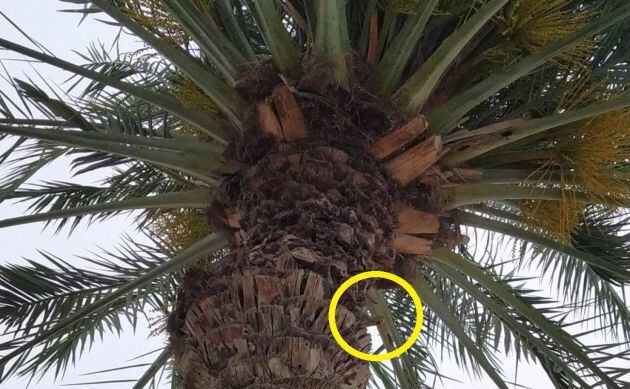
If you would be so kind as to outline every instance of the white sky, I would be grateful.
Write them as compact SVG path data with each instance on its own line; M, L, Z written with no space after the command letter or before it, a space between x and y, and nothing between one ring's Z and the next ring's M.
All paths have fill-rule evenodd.
M79 15L56 12L73 5L50 0L0 0L0 11L6 14L25 31L59 57L82 63L81 59L72 50L84 52L89 43L97 40L110 44L118 29L89 18L79 26ZM133 233L129 219L121 216L89 227L83 222L70 238L66 230L55 236L50 229L42 231L41 223L0 230L0 262L20 263L25 258L38 259L37 250L45 250L72 262L74 255L86 254L97 247L111 248L117 244L123 231ZM149 336L147 328L140 323L135 334L131 329L121 336L107 335L104 342L97 341L75 366L69 368L64 378L55 383L53 375L48 373L40 382L31 384L29 388L42 389L61 388L63 384L109 379L113 380L138 378L142 373L144 368L93 376L80 376L85 373L132 364L129 359L160 347L165 340ZM480 381L462 374L452 362L444 360L441 373L457 378L465 383L446 382L444 388L451 389L495 388L494 384L488 379ZM553 388L542 369L521 364L518 375L519 384L538 389ZM0 58L13 76L20 78L29 75L36 81L37 77L28 63L8 59L22 58L0 50ZM65 163L53 163L34 179L70 179L71 175ZM5 21L0 19L0 37L32 47L30 43ZM33 65L49 80L61 84L68 75L45 65ZM8 218L23 214L26 208L22 205L2 204L0 208L0 218ZM17 378L0 385L0 389L17 389L26 387L27 380ZM79 388L111 389L131 387L130 383L105 385L84 385ZM514 361L506 357L504 370L509 380L514 379ZM139 43L128 37L122 40L122 51L137 47ZM99 177L82 176L81 181L86 183L92 182ZM0 79L0 88L6 89L6 84ZM150 363L150 357L141 361Z

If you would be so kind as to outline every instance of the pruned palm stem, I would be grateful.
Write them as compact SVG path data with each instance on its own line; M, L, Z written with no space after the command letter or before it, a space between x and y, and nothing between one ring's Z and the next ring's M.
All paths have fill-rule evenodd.
M172 341L175 349L176 365L187 388L365 388L369 377L368 364L345 353L331 337L327 319L329 300L336 289L350 274L373 269L390 269L393 262L391 246L394 224L391 187L376 166L367 158L315 143L281 147L235 178L225 183L211 210L228 210L228 214L213 218L215 226L221 222L236 231L232 253L220 260L211 271L188 271L180 293L181 298L173 322ZM369 352L370 338L360 318L367 282L345 293L337 313L341 332L352 347Z

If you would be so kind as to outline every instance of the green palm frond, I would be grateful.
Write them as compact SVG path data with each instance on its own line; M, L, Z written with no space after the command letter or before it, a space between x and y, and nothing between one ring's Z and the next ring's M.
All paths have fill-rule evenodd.
M166 140L124 136L111 134L101 134L93 133L77 134L73 131L58 131L54 129L44 129L31 127L1 126L0 130L8 134L50 142L54 142L68 146L94 150L119 156L135 158L139 160L155 164L164 168L176 170L202 180L210 184L216 183L216 175L229 172L231 169L225 166L219 155L195 142L189 142L185 139L172 139Z
M119 287L166 261L162 253L154 247L129 241L119 251L94 258L83 258L83 262L98 266L95 270L84 270L50 254L40 253L46 262L31 260L25 265L8 265L0 268L0 301L1 323L13 337L13 342L22 343L45 332L76 312L95 303ZM62 374L70 363L74 361L96 337L103 337L106 333L121 332L123 320L135 323L147 305L156 310L165 311L174 298L170 293L177 280L173 273L161 279L154 279L153 283L135 291L134 297L126 296L115 301L52 336L46 338L43 350L23 363L22 374L32 374L54 368L56 375Z
M133 20L124 12L130 10L121 9L107 0L95 0L91 2L123 26L129 29L140 38L169 60L186 75L197 83L202 90L207 94L222 111L225 116L237 127L241 127L240 111L243 112L242 101L234 89L233 89L196 59L187 54L178 47L173 46L158 37Z
M529 318L513 312L510 306L505 307L501 300L487 295L485 291L480 289L474 284L466 279L465 277L450 269L435 265L435 267L440 273L449 278L465 291L473 296L494 315L501 320L503 327L503 338L506 350L510 350L513 347L517 354L528 353L533 349L537 350L544 354L544 358L560 368L570 377L571 381L582 386L589 386L584 380L575 370L571 369L571 365L575 361L567 355L557 352L557 347L555 341L547 338L539 338L538 327L530 325Z
M155 383L155 379L159 371L165 368L168 362L172 355L172 350L167 346L157 357L154 361L148 368L144 374L134 383L133 389L140 389L145 388L149 384Z
M599 366L589 358L587 354L582 350L583 346L579 344L567 333L557 326L544 316L540 309L535 308L503 283L492 278L493 277L482 270L475 264L451 253L434 253L434 256L439 262L438 268L444 269L443 265L448 266L467 275L497 297L517 311L521 316L525 317L540 329L544 330L545 334L562 347L571 355L582 364L609 385L615 386L616 384L613 379L603 372Z
M37 214L43 214L49 212L72 212L84 207L120 202L133 199L140 199L154 194L167 193L175 193L197 189L197 186L180 177L138 162L124 165L122 169L118 166L116 172L106 179L102 186L82 185L70 182L44 182L40 184L22 188L12 193L7 199L28 203L27 211ZM143 225L154 213L155 209L150 209L137 207L142 212L139 218L139 226ZM91 212L86 214L91 221L99 221L113 215L110 211L99 216ZM70 220L67 216L56 220L57 225L56 232L60 231ZM76 228L83 217L78 215L71 223L70 233ZM203 201L208 195L205 189L199 192L199 199ZM53 221L48 220L46 226ZM93 171L93 165L88 169ZM192 205L194 201L186 203ZM79 173L88 168L83 168Z
M57 373L67 365L77 346L81 346L96 332L102 332L104 317L116 311L115 306L131 307L136 314L143 311L139 307L142 301L150 301L165 309L164 302L149 293L159 292L173 293L174 288L162 279L181 269L189 262L209 256L224 247L225 240L215 235L209 235L188 249L169 259L149 262L150 266L143 266L141 261L126 259L132 273L131 277L113 277L116 283L105 288L97 289L95 295L88 292L89 300L82 297L75 298L61 313L56 305L52 313L59 316L51 316L49 321L35 327L36 331L19 331L23 324L24 316L20 315L18 320L13 323L18 325L18 334L16 338L2 345L4 351L12 350L0 358L0 372L5 376L20 371L27 374L41 371L44 366L57 365ZM44 268L43 280L30 281L31 271L18 268L15 273L8 269L9 277L2 289L8 291L5 306L9 306L8 310L19 311L21 306L14 306L16 296L12 296L13 284L24 285L33 296L22 301L27 306L40 298L39 291L47 292L56 298L55 286L59 289L56 271ZM120 271L126 269L111 262L95 261L106 270ZM116 259L130 255L138 259L134 249L126 249L120 254L113 254ZM42 344L46 351L28 359L34 347ZM81 288L84 284L74 281L75 288L62 290L62 295ZM84 330L86 319L92 323L87 332L76 332ZM43 306L35 304L41 315ZM68 266L62 264L64 273Z
M464 115L478 104L487 99L495 93L536 69L550 59L571 48L581 41L608 28L625 19L630 13L630 6L619 8L615 15L609 14L603 15L585 27L567 36L546 46L542 49L512 66L508 67L505 71L494 74L465 92L453 98L449 102L431 114L430 118L436 125L433 131L439 133L450 131Z
M397 93L396 97L404 112L410 116L420 110L461 51L493 16L497 12L506 4L507 0L488 1L460 27L453 34L443 41L441 45L414 75L410 77Z
M467 335L466 330L455 316L450 313L452 309L441 300L441 297L434 293L433 289L423 277L416 278L416 288L418 289L422 299L427 306L440 318L458 339L458 343L469 352L471 359L476 361L492 379L499 388L508 388L502 377L501 371L496 361L488 359L485 351L477 346L474 340Z
M104 219L124 211L137 210L164 209L199 208L203 208L206 206L208 193L203 188L191 191L186 191L170 193L165 193L154 196L138 198L130 198L120 201L98 202L93 204L82 206L73 206L66 209L60 209L7 219L0 221L0 228L3 228L36 222L49 222L55 220L60 220L60 228L72 217L76 218L73 224L76 227L82 217L89 214L92 220Z
M630 313L617 287L626 283L618 277L624 277L628 270L628 265L625 233L619 230L623 223L617 221L625 219L623 215L599 211L588 211L579 230L573 233L573 241L568 244L561 244L530 231L518 214L513 214L487 209L482 211L492 218L487 218L469 214L462 214L461 219L462 224L468 225L508 235L521 240L522 244L527 244L533 260L538 261L537 266L532 262L526 266L536 267L540 269L541 274L546 274L555 279L557 289L562 298L582 312L584 317L599 317L613 335L621 331L627 338L630 321Z
M281 16L275 6L274 1L262 0L253 3L257 14L257 23L265 39L266 44L276 67L283 73L289 73L295 70L298 64L298 54L295 49L291 38L283 25Z
M8 170L0 181L0 202L9 197L16 190L43 168L52 162L65 155L69 150L65 147L44 142L26 143L24 138L20 138L3 155L2 160L10 159L3 163L3 168ZM10 156L17 151L21 154L14 158Z
M173 97L160 92L156 92L121 80L101 71L97 71L82 67L25 47L0 38L0 47L14 51L68 71L81 76L121 90L150 102L161 107L179 117L197 125L200 129L220 142L226 143L222 136L224 131L220 125L207 113L186 106Z

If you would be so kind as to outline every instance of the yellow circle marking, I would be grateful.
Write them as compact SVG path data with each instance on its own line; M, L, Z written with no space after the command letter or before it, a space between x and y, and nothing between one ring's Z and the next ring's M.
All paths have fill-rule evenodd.
M408 350L415 342L419 335L422 328L423 320L423 307L419 296L413 287L407 281L396 275L388 272L380 271L369 271L355 275L344 282L334 294L330 303L328 314L328 318L329 324L333 337L342 348L344 350L352 356L368 361L385 361L399 356ZM349 345L343 338L339 332L336 322L335 314L339 300L343 293L357 282L371 278L381 278L389 280L401 286L411 297L414 303L416 310L416 319L415 326L411 335L403 345L396 349L384 354L371 354L362 352Z

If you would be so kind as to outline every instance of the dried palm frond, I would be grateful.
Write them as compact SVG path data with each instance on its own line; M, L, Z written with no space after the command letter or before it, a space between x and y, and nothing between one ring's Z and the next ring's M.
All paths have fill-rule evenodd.
M185 209L180 210L164 211L154 216L152 221L149 226L151 233L163 240L165 244L174 249L182 250L190 247L200 239L208 235L209 231L208 225L203 214L195 210Z
M180 26L167 11L159 0L122 0L120 5L132 18L136 22L159 36L166 41L178 45L186 44L191 40Z
M506 7L503 13L495 19L502 32L502 36L495 46L486 51L485 56L489 61L507 66L517 61L529 53L534 53L553 42L558 40L585 26L595 15L594 11L588 11L569 9L572 0L519 0ZM553 60L556 65L574 68L579 68L592 50L593 44L592 40L584 40L573 49L562 54Z
M417 6L420 1L418 0L386 0L385 5L389 11L394 12L407 14L411 14L415 13Z
M178 45L185 45L190 43L190 37L168 11L160 0L120 0L120 7L126 11L132 18L135 22L153 32L167 42ZM191 0L190 5L199 12L203 14L209 14L215 0Z
M566 245L570 243L572 234L578 226L580 221L580 216L584 211L584 205L573 200L567 197L559 201L529 200L519 202L518 205L526 225L532 229Z
M593 79L590 69L583 68L572 74L566 82L561 95L556 106L558 110L568 110L577 108L596 101L600 101L612 97L611 92L609 88L610 82L609 78Z
M536 174L541 176L539 180L541 184L558 186L563 194L558 201L529 200L517 203L526 224L534 230L564 244L570 244L574 233L586 208L585 203L575 200L576 193L585 194L594 204L600 204L609 209L630 204L630 175L625 167L630 143L630 111L617 111L593 118L559 130L553 143L552 156ZM558 172L559 181L551 183L543 178L550 171Z
M219 109L203 92L190 78L183 77L181 81L174 83L174 94L176 98L184 104L191 107L200 109L206 112L219 115ZM200 137L207 141L211 141L211 138L204 134L191 124L183 121L181 127L177 134L191 136L199 138Z
M210 113L217 114L219 113L219 109L204 93L193 81L188 78L184 78L175 85L175 97L183 103L191 107L198 108Z
M586 192L595 202L611 206L624 205L630 204L630 175L626 168L628 153L630 149L630 110L620 110L595 117L559 131L554 145L558 158L556 162L567 185L571 186L575 185L584 188Z

